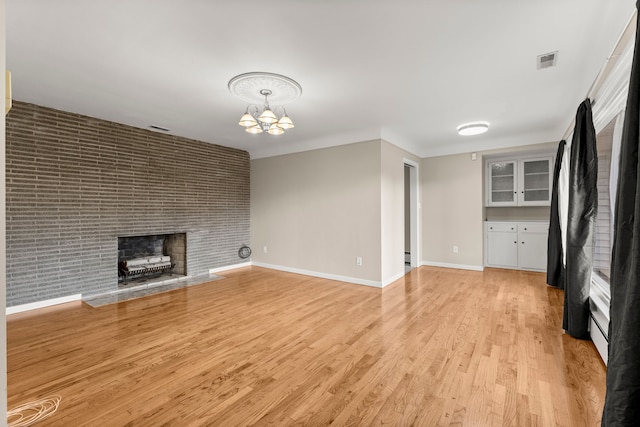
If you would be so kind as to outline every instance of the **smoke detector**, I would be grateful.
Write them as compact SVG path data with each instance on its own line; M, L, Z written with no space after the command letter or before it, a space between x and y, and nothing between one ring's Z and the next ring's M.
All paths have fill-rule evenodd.
M549 68L556 66L558 51L548 53L537 56L537 70Z

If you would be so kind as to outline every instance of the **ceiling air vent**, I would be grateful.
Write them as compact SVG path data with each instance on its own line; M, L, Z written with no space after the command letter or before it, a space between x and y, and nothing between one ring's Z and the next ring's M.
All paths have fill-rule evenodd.
M557 61L558 51L548 53L537 56L537 70L543 69L550 68L555 66Z

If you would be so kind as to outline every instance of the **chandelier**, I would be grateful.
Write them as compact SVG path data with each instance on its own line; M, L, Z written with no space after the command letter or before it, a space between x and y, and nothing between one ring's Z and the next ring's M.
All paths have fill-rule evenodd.
M273 110L280 108L283 112L282 116L278 119L274 111L269 107L268 96L272 94L272 91L268 89L261 89L259 93L265 97L264 104L261 112L256 105L250 104L247 108L244 114L239 121L239 125L245 127L246 132L253 134L257 134L265 131L272 135L282 135L286 130L294 127L293 121L289 118L284 107L277 107Z
M272 135L282 135L286 130L294 128L293 122L287 113L284 107L280 105L272 108L269 103L269 99L280 104L285 104L295 100L302 94L302 88L298 83L288 77L273 73L253 72L239 75L231 79L228 84L229 91L249 104L239 122L240 126L244 127L246 132L253 134L266 132ZM257 102L263 103L260 107Z

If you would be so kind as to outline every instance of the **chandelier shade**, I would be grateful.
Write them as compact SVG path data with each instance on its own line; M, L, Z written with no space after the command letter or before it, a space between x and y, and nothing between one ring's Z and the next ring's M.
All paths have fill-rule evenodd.
M278 126L283 129L286 130L295 127L291 119L286 115L286 110L284 114L278 121Z
M263 130L261 126L257 124L252 126L246 127L246 132L252 134L258 134L263 132Z
M277 123L272 123L269 128L268 133L272 135L280 135L284 133L284 129L280 127Z
M258 118L259 121L265 123L269 124L273 124L277 122L278 120L274 112L270 110L268 104L265 104L265 108Z
M257 122L255 118L250 114L249 114L247 110L240 120L239 123L240 126L248 127L252 126L257 125Z

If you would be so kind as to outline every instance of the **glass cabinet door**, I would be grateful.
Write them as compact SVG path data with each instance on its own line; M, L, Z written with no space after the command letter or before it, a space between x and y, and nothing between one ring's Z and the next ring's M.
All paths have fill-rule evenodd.
M521 170L520 176L521 184L519 205L524 205L529 204L534 205L544 205L550 203L551 183L551 158L543 158L541 159L521 160L520 170Z
M517 203L516 194L517 194L516 185L516 161L504 161L502 162L494 162L488 164L489 170L489 196L488 205L504 205L502 206L514 205Z

